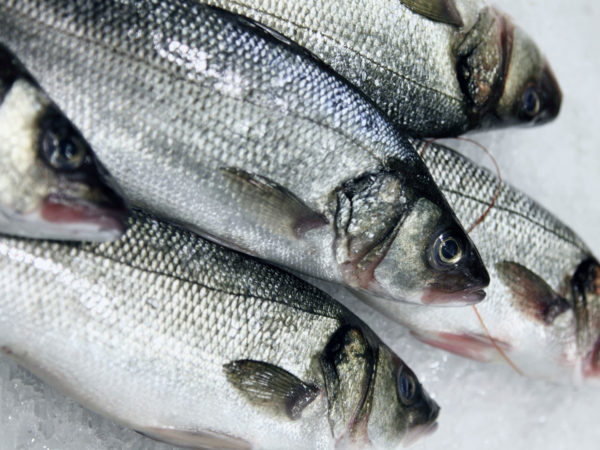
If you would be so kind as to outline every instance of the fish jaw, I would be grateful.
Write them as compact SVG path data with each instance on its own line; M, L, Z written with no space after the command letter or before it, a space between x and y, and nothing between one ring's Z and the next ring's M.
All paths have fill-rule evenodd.
M113 240L118 238L125 232L129 212L124 202L120 205L89 202L75 198L61 197L54 195L50 195L44 199L39 216L40 220L39 226L40 232L45 238L64 239L66 234L69 238L97 242Z

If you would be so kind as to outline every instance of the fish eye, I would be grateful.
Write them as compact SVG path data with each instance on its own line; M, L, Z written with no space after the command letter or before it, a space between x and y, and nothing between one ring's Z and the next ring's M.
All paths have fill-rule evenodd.
M79 168L83 165L87 152L86 145L75 135L67 130L51 128L46 130L42 138L42 151L46 159L51 166L57 169L64 170L74 170Z
M397 386L398 398L404 405L409 406L415 402L416 398L417 384L415 378L409 373L405 372L401 372L398 376L397 381Z
M524 92L522 98L522 109L525 114L529 117L533 117L539 112L540 108L540 99L539 95L536 90L533 86L529 86Z
M433 257L436 264L443 266L449 266L457 263L462 258L463 252L462 246L459 240L450 235L443 233L436 240L433 246Z

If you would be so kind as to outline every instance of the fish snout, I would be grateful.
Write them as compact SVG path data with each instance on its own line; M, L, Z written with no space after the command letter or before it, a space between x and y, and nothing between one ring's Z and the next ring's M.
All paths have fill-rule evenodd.
M447 306L451 306L470 305L478 303L484 299L486 294L483 289L489 285L490 281L490 276L474 244L468 239L465 245L465 254L454 266L438 274L438 279L429 285L423 292L421 298L421 302L426 305Z
M428 398L431 408L429 416L424 423L412 426L408 431L403 442L404 446L410 446L422 438L430 435L436 431L439 426L437 420L440 410L439 405L431 399Z
M540 78L536 86L527 88L523 94L522 107L526 119L529 114L528 111L536 111L532 117L530 123L537 125L546 123L556 118L560 111L562 100L562 93L557 80L548 62L544 60L544 63Z

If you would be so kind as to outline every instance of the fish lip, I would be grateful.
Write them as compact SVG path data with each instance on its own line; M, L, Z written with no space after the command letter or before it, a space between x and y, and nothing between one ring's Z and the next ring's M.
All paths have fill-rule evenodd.
M130 211L126 202L118 196L98 202L93 202L79 198L71 197L67 195L49 194L43 200L40 211L40 216L47 222L57 225L64 224L68 226L75 226L73 230L73 239L82 239L96 241L112 240L121 236L125 231Z
M421 297L421 301L424 305L443 306L465 306L477 304L485 298L486 294L484 290L480 288L476 288L456 291L445 291L435 287L431 287L426 289Z

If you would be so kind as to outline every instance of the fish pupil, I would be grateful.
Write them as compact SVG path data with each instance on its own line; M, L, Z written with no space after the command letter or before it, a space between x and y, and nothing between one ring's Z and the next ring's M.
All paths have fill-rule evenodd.
M442 257L446 260L450 260L454 259L457 255L459 251L458 243L453 239L447 239L442 245L441 249L441 253Z
M416 386L414 380L409 376L404 374L399 376L398 383L398 389L400 397L404 404L409 403L413 400L416 390Z
M46 134L43 144L43 148L49 162L54 168L65 170L71 170L79 168L84 162L86 152L84 146L80 143L74 141L69 135L65 136L61 133L49 130Z
M525 92L523 96L523 106L525 111L528 115L532 116L538 113L539 109L539 97L534 88L530 87Z

